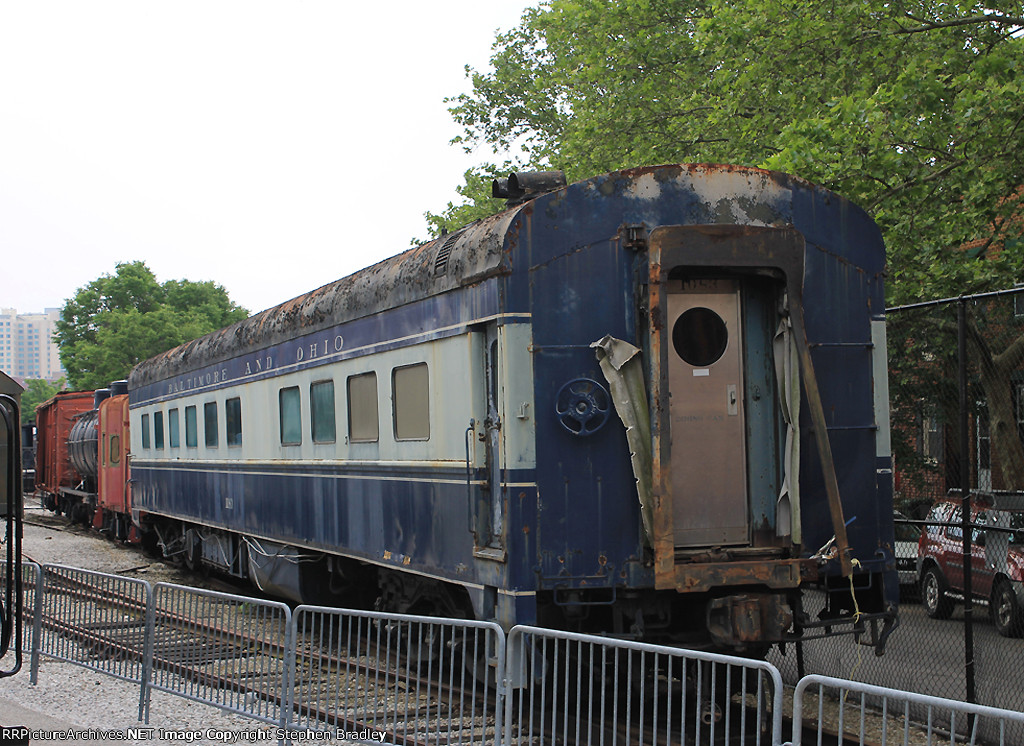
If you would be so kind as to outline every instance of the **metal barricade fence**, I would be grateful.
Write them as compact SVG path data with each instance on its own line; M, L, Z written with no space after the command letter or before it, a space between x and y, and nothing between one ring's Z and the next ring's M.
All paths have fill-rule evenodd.
M158 584L63 566L24 563L23 649L32 655L33 684L40 654L140 684L139 719L147 718L151 687L285 728L312 731L341 740L386 740L390 742L519 746L554 743L623 744L724 743L757 746L797 746L835 742L911 746L1024 744L1024 713L818 675L804 676L794 689L792 741L782 741L783 683L779 670L769 662L524 626L514 627L507 639L498 624L301 605L293 614L286 604L168 584Z
M493 623L301 605L294 613L295 671L292 727L315 732L329 726L341 739L364 740L383 737L392 742L452 744L499 744L502 727L505 637L501 627Z
M24 559L21 566L23 599L20 625L14 625L12 636L20 628L21 638L11 645L17 644L22 654L29 654L28 667L32 681L35 685L39 659L39 631L37 623L39 619L37 605L43 600L38 590L41 586L42 570L40 564ZM0 582L7 583L7 565L0 565Z
M799 681L794 692L792 740L784 746L803 746L804 720L816 724L816 744L833 742L837 734L845 735L844 744L851 742L901 746L952 746L984 744L1010 746L1024 742L1024 713L870 685L818 675L809 675Z
M243 596L208 591L166 583L156 583L146 644L152 657L151 688L239 713L247 717L284 727L288 718L289 673L292 669L291 612L287 604Z
M34 634L40 653L140 685L139 720L146 714L148 672L144 647L147 627L147 612L151 606L153 588L145 581L64 566L47 564L42 566L42 596L35 605Z
M38 680L38 674L40 653L41 615L43 595L41 590L43 583L43 575L42 566L35 562L23 560L22 568L24 600L23 605L22 650L29 653L30 682L35 685Z
M510 687L506 703L504 744L625 744L726 743L773 746L781 742L782 720L782 679L777 669L762 661L518 625L509 632L507 665Z

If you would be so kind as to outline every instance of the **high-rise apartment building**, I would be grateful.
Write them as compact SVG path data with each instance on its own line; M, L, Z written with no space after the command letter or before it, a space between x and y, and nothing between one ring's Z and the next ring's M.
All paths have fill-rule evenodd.
M54 382L66 375L60 363L57 347L52 338L61 310L57 308L48 308L42 313L18 314L15 308L0 309L0 369L11 376L26 379L45 379Z

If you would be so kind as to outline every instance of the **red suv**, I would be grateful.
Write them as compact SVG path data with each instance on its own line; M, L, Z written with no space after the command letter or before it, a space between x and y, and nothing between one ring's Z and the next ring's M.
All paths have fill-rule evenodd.
M1015 637L1024 633L1024 513L1017 504L1014 510L1000 505L998 498L976 496L972 501L972 522L975 526L972 536L972 596L977 601L988 604L993 622L1002 636ZM946 525L928 525L921 534L918 547L917 568L920 581L922 602L928 615L933 618L944 619L949 617L955 604L964 598L964 575L962 517L961 500L948 500L935 504L926 520Z

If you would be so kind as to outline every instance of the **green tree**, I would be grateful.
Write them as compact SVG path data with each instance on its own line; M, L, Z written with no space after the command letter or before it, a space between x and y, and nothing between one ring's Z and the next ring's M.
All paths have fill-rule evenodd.
M464 184L456 187L456 191L465 200L458 204L449 202L445 210L438 214L430 212L424 213L431 233L434 237L451 232L503 209L505 201L491 198L493 180L498 177L507 175L515 167L507 161L502 167L486 165L465 171ZM424 243L420 240L414 239L413 244Z
M1024 256L1023 242L1006 241L1021 234L1020 188L1024 180L1024 9L1020 4L797 0L551 0L525 13L520 25L496 39L489 72L469 71L473 90L451 100L453 117L465 128L459 140L469 149L485 145L497 151L522 145L529 166L561 168L573 179L623 167L668 162L732 162L783 170L829 187L867 208L883 228L890 254L890 297L893 302L989 289L1020 277ZM964 256L962 245L980 238L987 262Z
M56 395L63 388L63 378L55 385L44 379L29 379L24 382L26 387L21 398L22 421L27 421L34 418L35 407Z
M469 71L471 90L449 101L466 150L524 148L524 167L561 168L571 180L623 167L670 162L730 162L786 171L832 189L865 207L881 226L888 249L888 299L891 305L1007 287L1024 276L1024 10L1020 1L936 3L925 0L571 0L547 0L525 14L517 27L496 37L489 71ZM1008 390L1006 365L1023 343L1017 336L986 348L973 338L973 351L992 364L982 384L993 404ZM463 195L478 209L491 205L468 180ZM450 207L445 215L456 219L465 206ZM1003 447L1001 430L993 432L995 450ZM1024 475L1007 475L1006 480L1020 487Z
M115 275L104 275L82 287L66 302L56 326L55 340L60 348L60 356L72 389L102 388L111 381L125 378L135 364L156 354L245 318L248 312L232 302L223 287L210 282L172 280L160 284L144 262L118 263Z

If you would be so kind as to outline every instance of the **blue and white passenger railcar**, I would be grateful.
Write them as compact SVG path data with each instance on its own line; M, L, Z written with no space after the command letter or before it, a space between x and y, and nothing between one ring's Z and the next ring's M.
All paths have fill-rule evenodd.
M503 212L144 362L130 376L134 503L137 521L170 555L221 569L290 598L547 625L736 649L755 648L816 624L802 609L802 591L810 585L828 590L824 615L831 631L858 612L891 622L895 609L882 283L884 252L878 229L862 211L834 194L786 175L744 168L686 165L625 170L533 194L534 175L513 175L507 189L522 200Z

